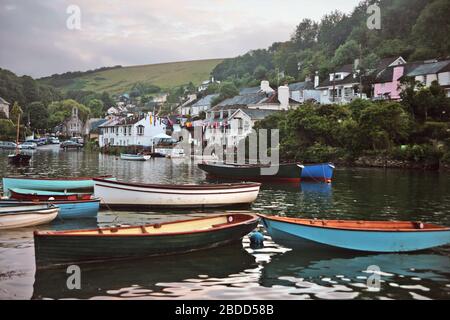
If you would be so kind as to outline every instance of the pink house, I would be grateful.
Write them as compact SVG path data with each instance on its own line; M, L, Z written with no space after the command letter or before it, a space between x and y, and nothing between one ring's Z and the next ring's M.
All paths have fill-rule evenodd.
M399 100L401 91L399 87L400 85L400 79L405 73L405 68L406 62L401 56L392 63L380 72L378 74L375 80L374 87L374 99L386 99Z

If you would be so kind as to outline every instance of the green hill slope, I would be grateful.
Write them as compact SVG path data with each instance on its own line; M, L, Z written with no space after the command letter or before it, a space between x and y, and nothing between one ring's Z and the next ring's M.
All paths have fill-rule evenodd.
M128 91L135 83L139 82L156 85L162 88L170 88L185 84L192 82L196 85L209 78L211 71L224 59L211 59L207 60L200 60L155 64L125 67L112 68L95 72L79 73L75 75L61 75L48 77L40 79L41 82L52 85L64 91L71 90L89 90L97 92L107 91L111 94L118 94Z

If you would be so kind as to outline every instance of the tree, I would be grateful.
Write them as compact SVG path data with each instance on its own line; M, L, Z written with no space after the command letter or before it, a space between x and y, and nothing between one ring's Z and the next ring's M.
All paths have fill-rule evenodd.
M305 49L310 48L316 43L319 29L319 25L315 22L310 19L303 19L297 27L292 36L291 41L295 44L296 48L301 50Z
M298 62L297 58L295 54L291 54L287 59L285 63L285 69L284 67L285 74L294 78L297 78L298 74Z
M110 96L108 92L103 92L101 95L100 99L102 100L105 110L103 111L105 111L109 108L115 105L115 103L113 99Z
M24 117L27 119L29 115L30 123L30 127L34 129L47 129L48 127L48 121L49 115L47 107L41 102L40 101L37 101L30 103L25 110L25 112Z
M18 102L16 102L18 101L14 102L13 106L11 109L10 114L10 118L13 122L16 126L19 118L22 116L23 112L23 111Z
M351 41L348 41L342 45L337 49L333 58L333 64L336 66L340 66L346 64L353 63L355 59L359 57L360 53L360 47L358 43L354 40L349 40Z
M71 99L66 99L68 100L64 100L51 103L48 108L50 116L49 117L49 126L53 128L54 127L60 124L70 117L72 113L73 108L78 108L78 115L80 119L84 122L88 120L90 110L85 106Z
M90 110L90 112L91 116L95 118L99 118L103 116L104 112L104 105L102 101L103 100L95 99L91 99L87 105L87 106Z
M258 65L255 69L253 73L254 78L258 80L262 80L266 79L267 75L267 68L262 65Z

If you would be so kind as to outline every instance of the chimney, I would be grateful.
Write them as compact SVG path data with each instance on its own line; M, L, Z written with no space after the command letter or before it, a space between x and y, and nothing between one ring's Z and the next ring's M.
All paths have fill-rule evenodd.
M315 72L314 83L314 88L317 88L319 85L319 72L317 71Z
M288 109L289 107L289 94L290 94L288 85L287 87L285 84L284 86L280 86L278 89L278 99L280 103L280 109Z
M269 83L270 82L266 80L262 80L260 86L260 90L266 92L264 93L269 93L273 91L274 90L270 87Z

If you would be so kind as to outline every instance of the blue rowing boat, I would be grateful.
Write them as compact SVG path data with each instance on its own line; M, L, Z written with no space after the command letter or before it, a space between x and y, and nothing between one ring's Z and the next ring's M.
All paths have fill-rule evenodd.
M332 220L302 219L272 216L259 215L262 219L264 225L269 233L276 242L278 238L281 241L296 239L297 244L301 244L306 247L318 245L324 247L335 247L353 250L372 252L405 252L421 250L444 245L450 243L450 228L419 222L395 221L368 221Z
M96 218L99 209L100 203L99 199L86 200L68 201L29 201L11 200L7 199L5 200L1 199L0 202L0 208L3 207L27 206L32 205L55 205L60 209L58 217L65 219L84 218Z
M70 177L58 178L14 177L3 177L3 191L6 196L10 195L9 189L17 188L37 190L56 191L74 190L81 189L93 189L94 184L92 178L93 177L78 177L72 178ZM103 178L109 179L113 179L109 176Z
M325 182L330 183L332 179L335 166L330 163L323 163L321 164L304 164L301 173L301 180L304 181L321 182Z

